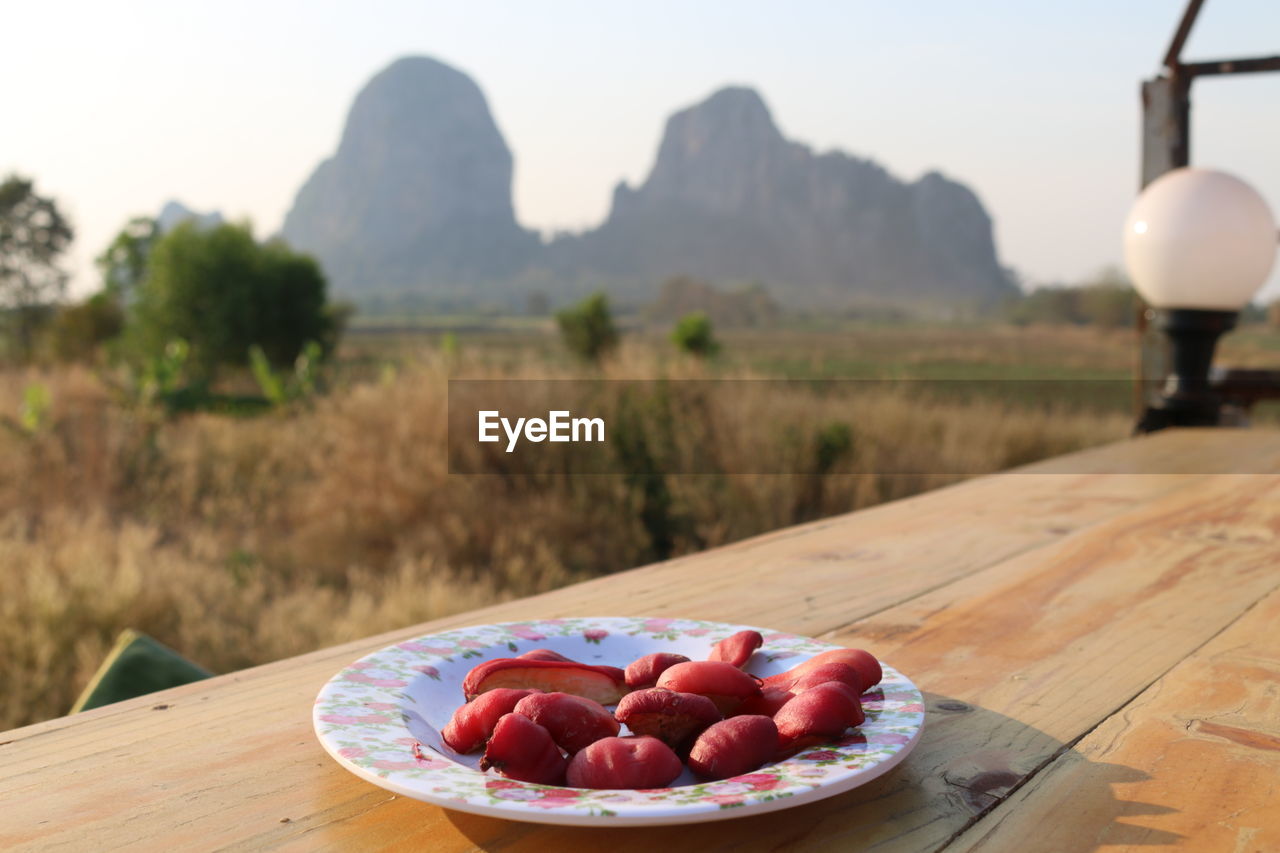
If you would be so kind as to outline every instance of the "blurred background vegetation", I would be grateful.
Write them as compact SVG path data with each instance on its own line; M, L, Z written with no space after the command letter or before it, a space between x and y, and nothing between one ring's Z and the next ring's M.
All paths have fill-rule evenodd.
M501 477L449 476L445 451L448 378L713 378L1126 379L1134 375L1134 303L1125 281L1109 270L1083 286L1037 288L1003 306L996 317L927 323L892 312L791 314L758 282L723 288L685 276L667 280L653 305L618 313L600 293L571 306L532 297L520 316L477 310L448 315L360 314L330 300L321 268L277 240L258 241L248 225L187 222L164 231L147 218L131 219L101 255L98 292L69 302L58 261L74 234L65 216L26 179L10 178L0 186L0 655L0 730L64 713L122 628L142 630L216 672L224 672L907 495L969 477L1127 436L1133 415L1124 397L1097 405L1012 394L921 398L889 384L864 390L856 408L817 385L745 386L730 403L684 406L639 402L610 384L603 400L630 474L613 477L562 477L532 458L471 460ZM1224 360L1246 367L1273 362L1280 338L1256 310L1225 343ZM710 474L672 475L662 462L678 455L708 460ZM790 475L740 474L770 466Z

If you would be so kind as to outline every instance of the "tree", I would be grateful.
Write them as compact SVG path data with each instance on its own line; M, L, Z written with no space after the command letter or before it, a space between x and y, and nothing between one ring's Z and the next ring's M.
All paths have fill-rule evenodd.
M1122 271L1114 267L1105 267L1089 279L1075 286L1053 285L1041 287L1015 298L1006 304L1006 316L1013 324L1024 325L1035 323L1089 325L1111 328L1125 327L1133 323L1137 306L1137 297Z
M340 329L336 313L326 300L326 283L317 263L309 256L296 253L280 240L257 244L248 226L226 224L204 230L187 221L161 237L152 247L133 310L129 333L134 348L146 357L158 357L173 339L185 340L191 349L187 365L196 380L211 381L220 365L247 365L251 347L257 345L274 366L292 363L308 341L317 341L327 352L335 345Z
M570 351L586 361L597 362L609 351L616 347L618 340L618 333L613 321L607 298L603 292L596 292L576 305L561 310L556 316L563 340Z
M45 334L52 356L62 361L89 361L96 357L105 345L120 335L124 327L124 315L117 301L105 292L99 292L82 302L61 307L53 317Z
M679 350L699 358L707 358L715 355L721 346L714 336L711 320L705 312L697 311L682 316L674 328L671 337L673 342Z
M12 174L0 186L0 309L9 314L16 339L15 351L23 361L31 356L36 329L42 317L49 313L51 305L64 294L67 275L58 265L58 260L73 240L73 230L52 199L39 196L35 191L33 181Z
M102 275L103 292L122 306L130 305L135 300L137 291L145 277L150 251L161 235L156 220L149 217L134 217L124 226L104 252L95 261Z

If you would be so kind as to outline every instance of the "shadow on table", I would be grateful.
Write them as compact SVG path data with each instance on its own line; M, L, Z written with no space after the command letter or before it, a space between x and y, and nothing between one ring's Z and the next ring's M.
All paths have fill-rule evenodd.
M884 776L852 791L793 809L708 823L660 827L581 828L527 824L447 810L447 819L480 850L635 851L639 853L671 853L684 850L827 849L850 850L873 849L930 850L947 846L974 821L1018 806L1014 803L1002 804L1013 788L1066 746L1043 732L1006 716L949 697L926 693L926 720L922 740L904 763ZM1094 762L1068 750L1055 760L1054 771L1071 773L1070 800L1053 803L1043 826L1085 826L1089 832L1071 833L1066 837L1001 838L1019 849L1051 849L1065 853L1092 851L1104 844L1158 845L1175 843L1184 836L1121 821L1174 811L1164 806L1119 800L1111 786L1145 780L1149 774L1123 765Z

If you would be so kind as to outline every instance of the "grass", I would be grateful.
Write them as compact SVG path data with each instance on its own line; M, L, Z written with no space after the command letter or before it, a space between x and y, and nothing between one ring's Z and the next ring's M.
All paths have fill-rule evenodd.
M563 378L583 375L544 331L521 330L460 335L457 354L441 354L437 336L352 333L327 395L250 419L199 413L171 420L118 399L102 376L84 367L0 372L0 693L0 730L65 713L122 628L143 630L214 671L224 672L754 535L773 528L899 498L955 480L1125 437L1131 412L977 397L914 397L898 386L873 386L854 408L799 385L781 391L750 384L729 403L687 409L676 422L660 406L641 409L630 426L637 441L662 452L712 458L719 474L565 477L539 467L535 455L505 466L500 477L448 475L446 464L446 383L449 376ZM794 333L725 332L725 356L711 368L678 358L660 334L632 334L601 375L612 378L834 376L1116 376L1126 371L1131 343L1120 332L901 328ZM19 424L18 415L32 386L43 387L49 404L36 423ZM762 461L801 474L749 475ZM897 467L930 473L896 476L875 473Z

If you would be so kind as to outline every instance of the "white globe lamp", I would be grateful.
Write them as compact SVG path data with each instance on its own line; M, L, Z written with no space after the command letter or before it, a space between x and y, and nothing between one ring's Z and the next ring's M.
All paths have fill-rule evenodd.
M1167 173L1146 187L1132 207L1125 226L1124 245L1126 265L1137 290L1152 307L1168 309L1193 309L1237 312L1245 306L1265 281L1276 257L1277 225L1264 199L1249 185L1226 172L1195 168L1180 168Z
M1138 428L1141 432L1168 426L1207 426L1219 423L1221 402L1209 383L1213 354L1218 338L1235 325L1237 314L1249 302L1268 277L1276 257L1277 225L1268 205L1252 187L1230 174L1210 169L1182 168L1170 171L1146 187L1133 206L1123 229L1126 267L1137 291L1158 312L1157 323L1170 339L1171 369L1159 405L1149 408Z

